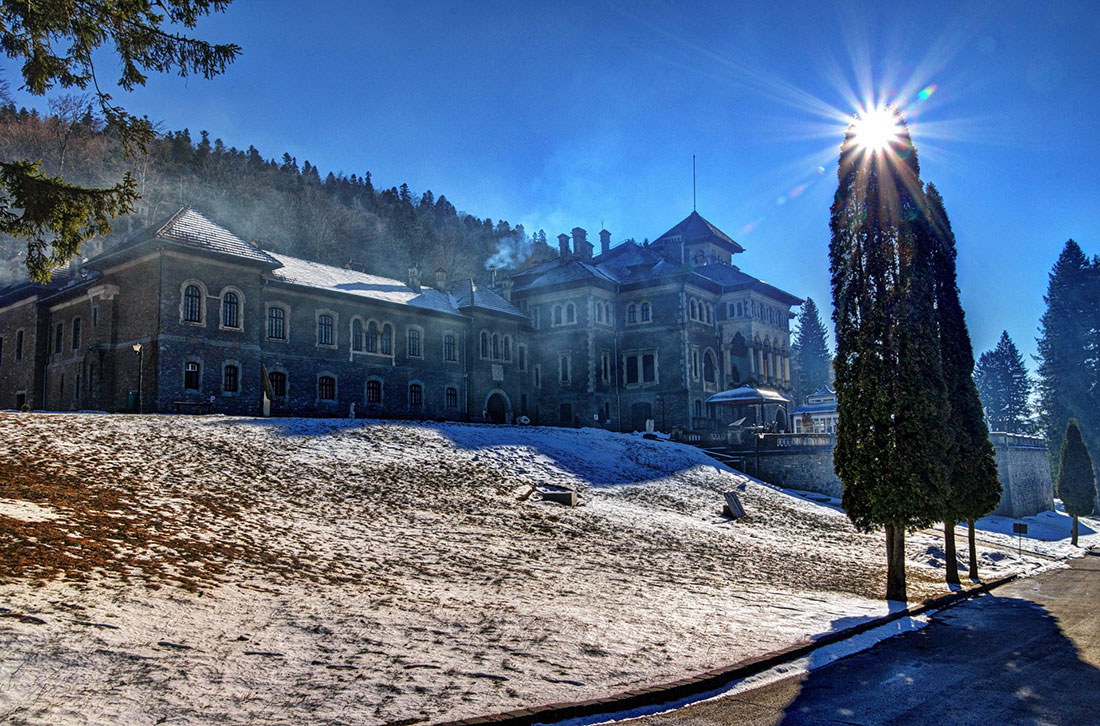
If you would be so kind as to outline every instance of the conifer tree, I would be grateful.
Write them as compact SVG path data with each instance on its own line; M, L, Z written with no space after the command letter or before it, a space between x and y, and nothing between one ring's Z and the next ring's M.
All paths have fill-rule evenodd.
M839 418L834 468L844 485L843 505L851 521L863 532L885 527L887 558L886 599L906 601L904 531L943 520L947 472L943 421L947 406L937 331L932 260L934 237L926 214L916 152L902 118L893 110L897 131L883 148L863 144L856 124L850 125L840 152L838 189L831 211L830 261L837 349L835 376Z
M944 527L947 583L960 584L955 543L955 522L967 520L970 569L969 574L972 579L978 578L974 521L996 509L1001 493L993 450L973 374L974 364L973 349L959 298L956 271L956 246L954 234L941 197L934 185L928 183L926 190L928 214L936 242L933 255L936 286L936 301L941 361L950 414L946 421L949 471L946 489Z
M92 3L63 0L30 3L17 0L0 0L0 47L8 58L23 61L20 70L26 91L39 97L56 88L91 90L107 125L128 150L145 150L155 136L149 120L129 114L99 87L93 62L102 46L111 47L122 69L117 84L127 92L145 83L148 71L200 74L208 79L223 72L241 50L235 44L214 44L172 32L171 25L193 29L201 16L225 10L231 0L162 0L156 3ZM25 262L33 280L48 281L50 270L75 255L86 238L110 232L112 218L131 212L138 197L137 184L129 172L112 188L85 188L46 173L37 160L0 161L0 232L26 240L27 252Z
M830 382L832 363L827 341L827 332L821 320L817 304L807 296L798 316L798 328L792 348L795 377L795 403L804 403L805 397L814 393Z
M1038 347L1040 363L1038 369L1041 418L1052 468L1052 479L1058 481L1058 458L1065 429L1063 422L1075 417L1080 423L1083 436L1095 449L1100 441L1100 387L1096 386L1097 370L1096 352L1098 317L1095 307L1097 272L1077 243L1071 239L1066 244L1050 274L1047 294L1044 298L1047 308L1041 319Z
M1078 518L1089 514L1094 510L1097 493L1095 475L1090 455L1081 434L1077 421L1071 418L1068 423L1060 451L1059 474L1057 481L1057 491L1067 513L1073 517L1072 534L1072 545L1078 546Z
M1031 380L1024 363L1022 356L1007 332L1003 331L997 346L992 350L982 353L975 371L975 379L984 409L987 422L991 430L1019 434L1033 433L1030 398L1031 390Z

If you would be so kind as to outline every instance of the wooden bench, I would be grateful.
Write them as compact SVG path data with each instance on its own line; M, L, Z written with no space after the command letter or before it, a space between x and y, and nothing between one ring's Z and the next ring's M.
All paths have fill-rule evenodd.
M212 404L207 401L173 401L176 414L191 412L197 414L211 413Z

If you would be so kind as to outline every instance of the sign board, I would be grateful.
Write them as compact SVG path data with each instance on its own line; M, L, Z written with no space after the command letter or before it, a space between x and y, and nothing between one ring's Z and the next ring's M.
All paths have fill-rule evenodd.
M1024 535L1028 534L1028 525L1025 523L1013 523L1013 534Z

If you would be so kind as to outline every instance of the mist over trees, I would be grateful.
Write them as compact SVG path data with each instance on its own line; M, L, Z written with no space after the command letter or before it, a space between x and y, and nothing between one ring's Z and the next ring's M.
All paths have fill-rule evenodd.
M1068 420L1076 418L1085 444L1094 452L1100 450L1100 258L1089 259L1072 238L1065 245L1049 276L1048 291L1044 299L1048 306L1040 322L1038 381L1042 425L1051 461L1053 479L1057 482L1059 475L1059 455Z
M285 153L278 160L265 158L253 145L244 150L229 147L203 130L195 140L187 129L157 133L144 151L127 158L117 138L95 114L88 98L68 95L51 104L51 113L45 116L7 104L0 108L0 158L37 158L48 173L65 172L66 179L85 186L110 186L130 171L139 195L132 213L114 220L114 231L89 243L81 254L97 254L188 204L243 238L271 250L337 266L404 279L410 266L418 264L429 281L437 268L446 271L449 279L488 280L488 264L507 269L555 255L541 230L529 236L522 226L461 213L443 194L415 193L406 184L377 189L370 173L329 173ZM24 242L0 237L0 284L26 278Z
M1030 399L1032 383L1021 354L1007 332L1003 331L1000 340L994 349L982 353L975 370L975 380L982 402L987 423L991 430L1017 434L1030 434L1035 432Z

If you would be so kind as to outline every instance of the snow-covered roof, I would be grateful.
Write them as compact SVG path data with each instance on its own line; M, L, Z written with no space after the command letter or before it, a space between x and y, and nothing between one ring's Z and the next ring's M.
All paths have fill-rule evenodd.
M743 386L738 388L719 392L709 397L706 402L736 405L741 405L771 403L789 403L788 399L776 391L767 389L759 389L749 386Z
M835 400L831 401L803 404L797 407L792 411L792 415L807 414L837 414L837 404Z
M187 246L258 262L271 264L275 262L271 255L248 243L189 207L185 207L178 211L156 228L151 237ZM141 234L140 242L146 236Z
M493 290L476 285L472 280L467 279L459 282L453 286L451 290L457 307L461 309L470 307L499 312L519 317L527 317L524 313L515 306Z
M379 301L447 313L460 314L455 300L452 295L424 286L419 293L401 281L348 269L335 267L276 253L268 253L280 266L269 273L271 278L278 281L333 292L348 294Z

